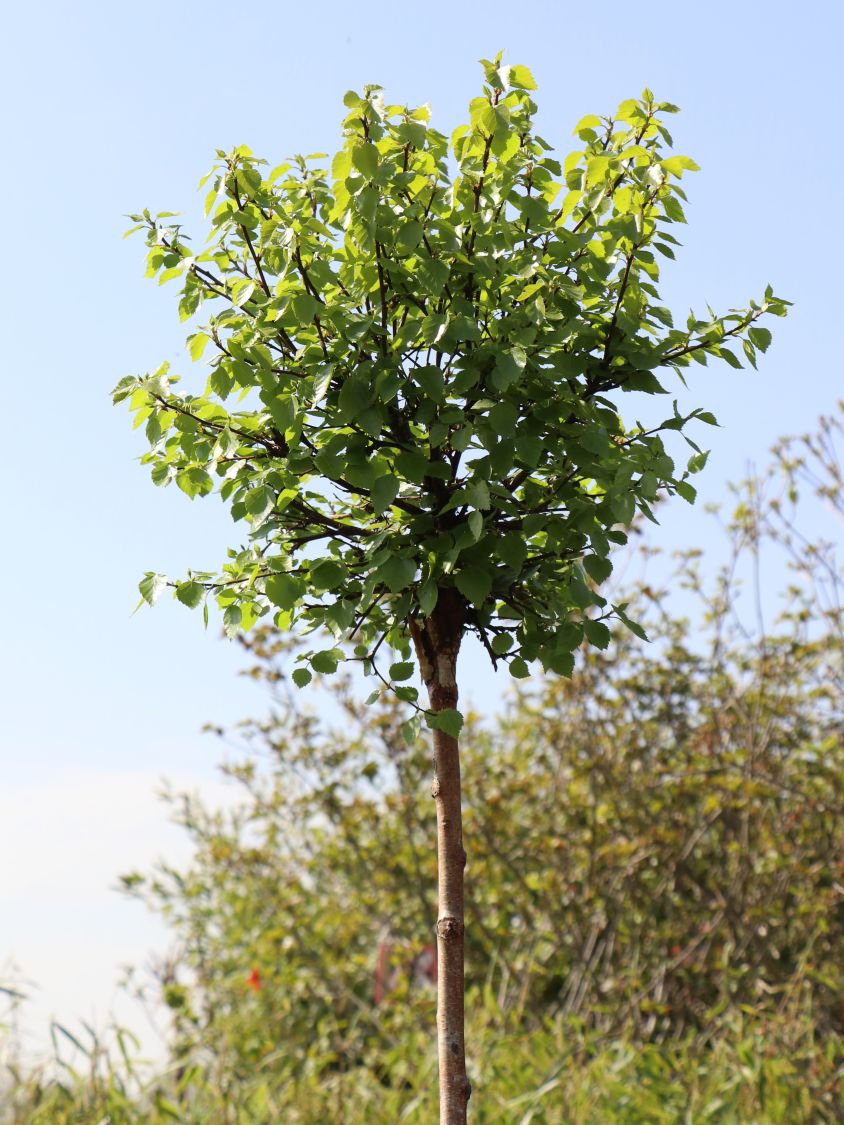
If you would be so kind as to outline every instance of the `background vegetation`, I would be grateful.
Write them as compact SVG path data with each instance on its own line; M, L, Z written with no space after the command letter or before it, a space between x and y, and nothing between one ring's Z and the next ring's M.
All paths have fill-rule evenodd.
M522 686L492 726L469 717L466 730L467 960L474 1120L494 1122L807 1122L844 1120L844 813L841 577L833 546L805 534L806 516L820 502L832 527L844 511L839 457L840 417L822 420L816 435L779 445L770 474L743 485L725 535L725 560L718 574L700 552L690 550L670 567L641 548L645 569L633 602L651 642L619 632L608 651L582 651L573 679L535 679ZM242 786L243 801L236 812L216 812L188 794L172 794L173 810L196 846L190 867L124 876L124 887L168 918L175 946L155 978L133 981L145 1003L162 997L170 1013L169 1064L149 1073L124 1032L106 1044L58 1030L56 1061L41 1073L12 1068L3 1107L8 1121L428 1122L436 1116L435 1057L430 1045L434 994L419 969L434 923L428 749L403 738L401 704L362 707L348 682L329 694L320 716L299 710L286 678L292 651L268 628L246 643L251 675L266 683L273 700L269 715L222 734L241 748L224 770ZM773 619L765 619L772 579L789 574ZM381 953L373 965L373 932Z

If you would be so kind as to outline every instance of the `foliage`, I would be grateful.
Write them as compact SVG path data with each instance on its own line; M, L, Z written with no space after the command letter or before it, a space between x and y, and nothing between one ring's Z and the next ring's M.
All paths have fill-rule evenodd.
M739 1022L710 1047L689 1040L658 1046L627 1040L599 1043L559 1019L529 1033L502 1025L500 1013L475 1007L470 1013L470 1032L484 1067L473 1067L473 1080L485 1092L473 1120L496 1125L595 1125L596 1121L632 1125L674 1125L680 1121L732 1125L752 1121L762 1125L820 1125L841 1120L840 1078L844 1055L840 1040L817 1043L810 1023L784 1019L763 1024ZM113 1125L169 1125L172 1121L192 1125L211 1120L226 1125L251 1125L255 1121L313 1125L317 1122L391 1121L425 1125L437 1116L427 1038L417 1032L404 1034L383 1057L396 1081L389 1086L367 1069L304 1072L294 1083L284 1083L282 1071L270 1066L235 1083L219 1084L211 1071L190 1068L139 1082L134 1098L126 1099L120 1089L126 1078L113 1069L96 1083L81 1071L66 1073L60 1081L32 1074L5 1098L0 1092L0 1113L12 1125L77 1125L81 1122L106 1121Z
M793 509L800 478L844 514L834 441L841 424L825 419L825 447L780 445L778 475L746 485L728 531L729 554L715 582L702 582L699 552L686 552L669 581L696 608L689 618L670 613L670 596L644 583L639 600L653 640L648 646L622 635L607 652L587 651L571 680L547 679L519 692L509 710L491 729L470 716L466 732L466 831L472 842L468 888L470 985L491 990L503 1010L526 1019L560 1014L579 1017L604 1034L632 1028L643 1039L665 1040L747 1010L773 1012L804 997L820 1031L843 1031L844 911L841 894L844 781L841 586L831 547L808 540ZM259 967L264 987L256 1001L280 1025L278 1040L313 1043L301 1030L326 1028L326 1049L341 1018L343 1055L360 1058L380 1025L398 1018L392 1003L372 1019L372 933L411 952L428 941L434 918L424 779L429 768L424 747L404 743L401 706L392 700L369 712L345 686L333 694L344 718L328 723L298 708L288 680L289 644L273 631L260 629L243 644L255 659L249 674L266 682L278 700L269 718L241 725L246 757L225 767L246 789L247 802L231 821L184 795L178 810L198 849L190 872L160 874L147 891L185 936L197 997L226 995L233 1008L249 967ZM785 550L795 574L772 627L757 619L756 596L742 587L742 572L759 573L766 540ZM264 1048L239 1031L232 1037L247 1061ZM185 1024L208 1031L209 1012L192 1012ZM429 1003L424 995L409 995L411 1008Z
M573 679L541 681L517 694L509 711L492 727L468 718L467 830L473 857L468 879L470 1072L479 1092L477 1121L594 1122L834 1122L844 1117L842 839L844 835L841 576L832 545L809 536L805 519L814 495L835 516L844 517L840 447L844 409L808 438L780 443L773 472L742 487L720 576L704 583L698 552L686 553L670 586L684 585L684 618L646 572L640 611L654 639L647 647L622 634L606 652L586 651ZM175 958L142 993L162 995L173 1018L170 1066L156 1075L138 1066L126 1037L109 1052L98 1039L77 1042L76 1064L34 1075L17 1068L2 1108L11 1121L398 1120L425 1122L433 1116L429 1025L434 997L399 971L383 1003L373 1004L373 936L392 945L399 965L430 940L434 914L422 779L428 767L420 745L407 746L396 701L365 709L339 681L316 715L299 709L288 679L289 641L261 628L242 642L276 701L267 719L243 723L228 774L244 787L243 807L229 817L185 795L173 795L174 807L197 847L189 869L125 876L125 886L168 917L178 943ZM761 618L752 583L785 559L794 574L771 626ZM72 1037L59 1028L62 1053Z
M833 547L806 534L813 494L835 516L844 517L840 447L844 409L810 437L780 443L773 472L742 487L728 532L726 561L715 581L702 581L699 552L686 552L669 584L684 587L684 618L646 572L640 611L654 639L647 647L623 634L607 652L585 652L576 676L520 690L507 714L491 727L467 720L467 829L473 857L468 879L470 1074L479 1092L477 1121L571 1122L834 1122L844 1117L842 838L844 834L841 577ZM124 883L170 919L180 950L157 984L173 1019L172 1068L147 1080L100 1058L101 1072L18 1083L19 1120L77 1121L83 1105L119 1120L427 1120L434 1115L428 1030L434 997L399 971L381 1004L373 1004L373 936L392 945L399 966L430 940L434 914L422 782L428 764L419 745L407 746L396 701L365 709L340 681L315 715L298 709L288 678L290 642L261 628L242 642L254 660L250 671L277 695L269 717L241 725L238 757L225 768L244 788L245 802L232 817L208 810L196 799L174 794L174 807L197 847L191 868L127 876ZM785 560L793 575L772 625L765 625L753 585Z
M444 590L456 591L465 625L519 679L533 660L568 676L583 638L602 649L610 642L606 620L627 615L596 591L613 569L608 556L635 518L667 493L695 499L690 477L707 457L691 439L692 459L677 467L664 442L694 421L716 423L706 411L674 412L650 428L623 418L641 408L638 395L666 394L662 377L714 356L741 367L730 345L739 343L750 361L771 342L762 314L784 315L787 303L772 295L723 315L690 316L680 328L660 302L658 256L674 258L672 226L684 222L682 174L697 167L688 156L673 155L665 118L677 110L646 91L606 118L584 117L575 128L580 147L560 162L534 128L533 79L527 67L504 65L500 57L483 63L485 86L449 140L429 125L430 109L385 105L379 86L345 96L344 144L327 169L321 153L270 169L243 146L220 157L208 176L209 245L195 250L170 213L133 215L148 241L148 275L181 282L180 315L189 320L207 303L216 311L188 337L193 360L211 349L210 373L201 392L180 394L166 364L150 375L121 379L114 401L127 400L151 445L144 457L158 486L174 482L191 498L216 491L249 529L249 543L232 550L220 574L194 572L174 585L176 598L193 608L215 597L230 635L270 617L279 628L332 639L298 653L297 685L355 658L415 706L409 626L431 616ZM149 572L140 585L143 599L153 604L168 582ZM388 670L377 669L375 657L385 639L394 653ZM460 718L428 715L429 722L455 735Z

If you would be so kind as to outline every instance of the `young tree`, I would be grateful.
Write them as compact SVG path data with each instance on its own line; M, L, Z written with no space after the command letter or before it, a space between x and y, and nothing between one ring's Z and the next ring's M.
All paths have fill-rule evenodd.
M476 634L491 658L520 679L537 659L545 670L569 676L579 644L607 647L611 617L641 630L597 591L613 567L608 556L634 518L663 493L695 500L689 477L707 458L688 436L694 456L678 469L662 435L714 417L698 408L651 426L625 421L615 392L666 393L659 377L715 356L741 367L729 344L739 341L750 361L771 342L762 314L784 315L786 304L768 289L760 303L677 326L659 301L657 253L673 258L671 225L684 222L680 177L697 166L686 156L664 155L672 140L662 119L677 109L645 92L606 118L586 117L575 128L581 146L560 164L533 126L532 75L498 58L483 62L485 86L450 140L429 126L430 109L385 105L378 86L345 95L344 144L326 172L321 153L270 170L244 146L219 156L205 206L212 228L206 250L194 249L169 213L132 216L148 238L148 275L181 280L180 316L187 321L210 301L216 312L188 338L194 361L211 345L211 371L201 393L179 393L165 364L149 376L122 379L115 391L146 425L153 481L176 484L191 498L216 491L249 527L248 542L232 550L220 573L193 572L173 585L178 599L192 608L215 598L231 635L269 614L282 629L333 638L333 645L306 650L293 676L300 687L351 658L415 709L408 736L422 717L433 732L439 875L438 1008L441 1120L464 1122L469 1094L463 1039L463 883L457 658L465 634ZM152 604L169 582L151 572L141 582L142 597ZM415 658L428 694L425 708L410 684ZM377 663L383 650L393 652L387 669Z

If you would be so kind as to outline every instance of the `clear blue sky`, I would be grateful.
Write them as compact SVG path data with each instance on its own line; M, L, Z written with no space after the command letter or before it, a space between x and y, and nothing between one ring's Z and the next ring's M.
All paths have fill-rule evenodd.
M138 910L106 894L112 875L172 842L150 792L163 773L199 783L213 778L218 747L197 733L205 720L226 723L261 707L253 688L236 678L238 650L203 632L199 616L170 603L130 618L141 572L216 565L236 535L222 509L154 488L136 461L142 442L108 398L120 376L186 360L173 291L143 279L141 242L121 240L126 213L144 207L199 213L196 184L219 148L244 142L274 163L293 152L332 151L337 144L343 91L378 81L393 102L432 102L435 125L448 133L481 83L476 59L505 47L509 61L529 64L538 80L543 136L567 152L573 124L587 112L605 113L646 86L684 108L673 128L678 150L696 157L703 171L692 178L684 248L665 276L665 292L675 310L740 305L769 283L796 303L758 374L694 368L692 389L680 402L714 409L724 429L707 433L714 451L701 485L701 500L716 499L783 432L804 429L840 395L840 250L834 218L844 172L839 137L842 21L838 5L817 3L581 4L537 0L378 5L190 2L103 5L83 2L16 4L5 17L0 78L5 116L4 173L0 180L5 251L2 312L6 459L2 669L3 853L0 966L9 955L44 986L38 1012L103 1017L116 962L138 955L153 933ZM699 516L678 503L668 543L693 542Z

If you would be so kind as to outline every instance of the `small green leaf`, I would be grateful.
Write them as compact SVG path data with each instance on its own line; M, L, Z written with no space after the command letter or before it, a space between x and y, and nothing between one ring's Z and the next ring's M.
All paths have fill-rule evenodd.
M355 145L352 151L352 163L367 179L372 179L377 172L379 160L377 147L369 142L363 142Z
M443 401L444 395L444 377L442 371L434 365L428 365L414 370L412 376L428 397L439 403Z
M389 669L389 676L392 681L401 681L409 679L413 675L415 668L415 664L411 661L405 662L398 662L391 665Z
M574 135L578 135L584 131L593 131L601 127L601 120L598 116L590 114L585 116L578 122L573 131Z
M441 731L453 738L458 738L463 726L463 716L459 711L450 708L437 712L426 711L426 721L429 728Z
M717 350L717 355L728 363L728 365L736 369L742 369L742 364L738 357L727 348L725 347L719 347Z
M511 676L520 679L529 677L530 671L528 664L520 657L516 657L510 661L509 670Z
M527 90L536 90L537 86L533 76L529 68L523 65L517 65L508 66L508 79L510 86Z
M625 611L625 607L623 606L613 606L614 611L618 617L631 633L643 641L648 641L647 635L643 627L629 618Z
M207 495L213 488L213 480L207 471L197 466L193 466L176 473L176 482L179 488L190 498Z
M406 744L413 745L416 741L419 735L420 723L418 716L414 716L402 723L401 728L402 736Z
M313 677L311 672L307 669L303 668L296 668L292 673L292 678L297 687L301 688L310 683Z
M378 573L381 579L393 593L398 593L410 585L416 575L416 564L415 560L393 554L385 563L380 566Z
M700 171L699 165L690 157L683 155L674 155L661 161L663 168L670 173L676 176L681 177L684 170L695 171Z
M455 584L460 592L473 604L477 606L483 603L490 594L492 589L492 579L489 573L475 567L459 571L455 577Z
M331 559L323 559L312 564L310 568L310 578L315 588L319 590L330 590L335 589L342 584L346 577L347 573L344 567Z
M324 650L314 654L310 659L311 667L317 672L323 674L332 674L336 671L339 662L339 658L337 650Z
M412 251L418 246L422 239L423 233L423 225L419 222L414 220L405 223L400 227L396 235L396 244L406 251Z
M190 608L194 608L199 605L203 598L205 593L204 587L198 582L194 580L189 580L178 584L176 588L176 596L179 601Z
M584 622L584 632L587 640L593 645L602 650L607 648L611 639L611 634L609 628L602 622L587 618Z
M189 337L188 343L189 353L192 360L196 361L200 359L210 338L206 333L201 332Z
M584 568L589 576L597 583L599 584L607 579L612 571L613 567L609 559L595 555L585 556L582 561Z
M709 455L709 451L701 451L694 454L688 461L688 471L693 474L700 472L706 465Z
M242 611L239 605L229 605L224 609L223 620L223 625L225 634L230 640L236 635L240 628L242 620Z
M400 484L399 478L391 474L385 474L374 481L371 487L371 495L373 506L377 514L381 515L390 507L398 495Z
M315 315L320 310L320 302L309 293L299 293L291 302L292 310L298 321L302 324L308 324L312 322Z
M438 597L438 588L436 584L433 580L429 580L420 587L418 595L418 602L420 610L425 617L429 617L437 603Z
M513 532L507 532L498 542L496 546L496 554L507 566L515 570L521 569L527 557L528 549L523 537Z
M291 610L303 595L305 590L305 585L301 580L290 574L278 574L265 579L264 589L267 596L273 604L284 610Z
M767 351L772 339L772 334L768 329L761 327L753 326L748 329L748 335L753 344L763 353Z
M167 585L167 580L165 575L148 572L139 583L139 590L143 598L150 606L154 605Z

